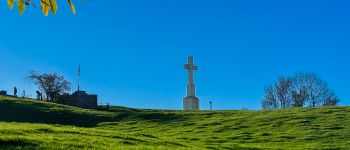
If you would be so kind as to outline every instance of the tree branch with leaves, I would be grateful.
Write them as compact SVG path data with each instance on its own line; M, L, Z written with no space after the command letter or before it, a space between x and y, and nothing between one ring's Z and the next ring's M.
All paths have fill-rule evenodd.
M58 8L58 4L57 4L56 0L39 0L40 2L42 13L46 16L48 16L50 9L53 14L56 14ZM31 5L36 8L36 7L32 0L7 0L8 5L10 9L13 9L15 2L17 2L17 6L20 14L21 16L25 10L26 7ZM68 3L74 15L76 13L75 7L71 0L67 0Z

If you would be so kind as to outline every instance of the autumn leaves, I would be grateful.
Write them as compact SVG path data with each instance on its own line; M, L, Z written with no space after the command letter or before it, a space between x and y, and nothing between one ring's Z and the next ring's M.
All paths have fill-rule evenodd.
M54 15L55 14L56 14L58 7L56 0L40 0L41 9L43 14L46 16L48 16L50 9ZM17 0L17 6L20 14L23 14L25 7L31 4L35 7L34 3L33 5L31 1L32 0ZM13 8L15 4L15 0L7 0L8 5L11 10ZM73 13L76 14L76 11L74 6L71 0L68 0L69 5Z

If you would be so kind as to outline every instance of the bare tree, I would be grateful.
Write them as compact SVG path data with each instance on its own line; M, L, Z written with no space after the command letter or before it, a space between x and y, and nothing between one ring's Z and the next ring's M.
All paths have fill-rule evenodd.
M279 107L278 100L277 102L277 97L275 93L275 91L272 85L265 88L265 97L263 101L262 100L262 105L263 109L270 110L274 109L278 109Z
M322 105L325 106L332 106L337 105L338 102L339 104L339 100L334 91L329 91L327 92L326 93L325 98Z
M49 74L45 73L42 74L38 72L32 71L31 70L28 74L27 78L35 84L40 89L38 90L44 91L48 101L52 101L55 97L68 91L71 89L71 83L66 80L65 80L63 76L56 73Z
M284 77L280 77L276 83L265 88L265 98L262 102L262 105L264 109L275 109L292 107L291 98L291 91L292 81L288 78Z
M291 90L292 82L290 78L286 77L280 77L275 85L276 94L277 98L278 99L280 104L280 108L286 108L291 107Z
M305 101L306 103L308 96L309 98L307 91L308 90L304 87L303 87L298 91L296 90L292 91L292 97L293 107L302 107L305 105Z
M263 102L262 100L262 105L263 109L275 109L295 107L312 107L329 106L333 106L337 104L339 100L334 91L329 88L326 82L320 79L316 74L311 73L305 74L307 73L299 73L291 77L280 77L275 84L265 88L265 96Z
M304 107L304 106L308 99L309 98L309 94L307 86L303 77L299 75L295 75L292 79L292 95L293 107Z
M333 90L329 88L327 82L318 77L316 74L312 73L298 73L292 77L293 83L294 90L301 90L303 87L305 90L305 102L309 103L304 105L311 107L315 107L322 106L327 105L325 106L336 105L339 101L339 100Z

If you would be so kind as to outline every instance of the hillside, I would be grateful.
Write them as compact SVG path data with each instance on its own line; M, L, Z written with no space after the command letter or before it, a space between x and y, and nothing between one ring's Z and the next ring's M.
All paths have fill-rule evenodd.
M8 99L0 99L0 150L5 148L12 149L24 148L31 149L45 149L49 148L62 149L75 149L79 148L90 149L211 149L350 149L350 107L339 107L294 109L271 111L202 111L192 112L176 111L132 109L121 107L112 107L110 111L100 111L83 109L61 105L31 100Z

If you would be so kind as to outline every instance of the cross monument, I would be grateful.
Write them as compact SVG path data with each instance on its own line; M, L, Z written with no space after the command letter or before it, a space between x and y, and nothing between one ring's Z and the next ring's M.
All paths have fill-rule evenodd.
M198 66L194 66L193 62L193 58L191 55L188 59L188 64L186 64L185 63L184 68L188 70L188 75L187 92L187 96L184 98L183 103L183 109L186 110L199 110L199 98L196 97L195 93L194 76L194 71L198 70Z

